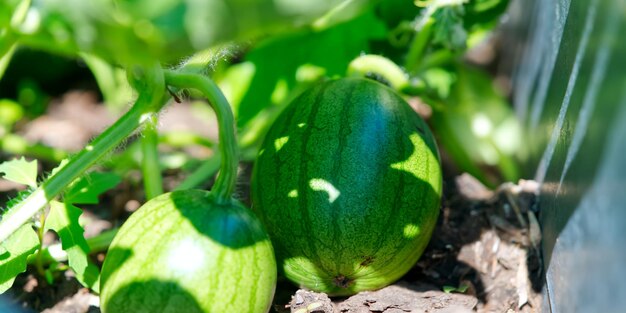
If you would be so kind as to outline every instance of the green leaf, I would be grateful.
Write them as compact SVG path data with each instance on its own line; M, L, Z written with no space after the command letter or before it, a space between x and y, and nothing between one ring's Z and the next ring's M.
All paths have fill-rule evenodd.
M465 284L461 284L457 287L446 285L443 286L442 289L445 293L451 293L453 292L464 293L468 290L469 286Z
M75 273L77 278L83 285L92 289L98 293L99 281L99 271L96 265L90 262L88 257L89 251L89 247L83 234L84 230L79 223L79 218L83 211L68 203L62 203L54 200L50 204L50 210L45 223L46 230L54 230L58 235L61 241L63 250L67 252L69 266Z
M471 31L475 28L486 29L490 29L495 28L503 13L508 9L509 0L475 0L467 2L464 6L466 13L464 17L465 28Z
M48 179L53 176L57 173L65 166L69 163L69 160L67 159L62 159L58 166L53 169L52 170L48 178Z
M456 5L454 6L447 6L441 7L432 15L435 20L433 39L434 43L440 44L449 49L456 50L466 48L467 33L463 24L464 8L460 5Z
M65 203L82 204L98 204L98 196L104 192L115 187L120 183L121 179L117 174L111 173L92 172L82 177L70 186L65 194L64 199Z
M35 160L28 162L23 156L22 158L4 162L0 164L0 173L4 173L4 178L11 181L29 186L35 188L37 187L37 161Z
M245 55L244 62L228 68L227 72L217 79L233 107L239 127L243 128L268 107L283 105L289 99L287 95L298 89L301 79L304 70L315 68L326 76L330 77L340 75L344 75L350 61L362 54L370 52L371 41L386 39L386 27L372 12L360 16L350 21L319 31L307 29L297 33L271 38L259 44Z
M40 244L37 234L30 223L28 223L19 228L16 232L11 235L5 242L0 245L0 293L4 292L11 287L17 275L25 271L27 266L27 257L36 251Z
M125 106L132 98L132 89L127 79L125 70L113 64L109 63L94 55L86 53L81 53L80 55L93 74L104 97L104 99L108 107L114 108L116 112L123 110Z
M469 286L470 285L464 284L460 284L458 288L457 287L457 291L461 293L465 293L468 290Z

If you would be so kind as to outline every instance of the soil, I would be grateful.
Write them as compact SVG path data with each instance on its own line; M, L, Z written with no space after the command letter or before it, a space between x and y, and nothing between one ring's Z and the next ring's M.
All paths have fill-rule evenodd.
M349 313L384 312L448 312L539 312L541 304L540 292L542 285L541 266L538 245L541 238L535 215L534 199L537 186L531 181L504 184L494 191L488 189L471 176L446 169L454 168L444 164L446 175L443 200L439 220L429 246L413 269L397 282L378 291L363 292L348 298L330 298L326 295L299 289L284 279L279 280L272 310L276 312L336 312ZM94 106L96 97L88 92L72 91L50 105L49 113L20 127L22 133L27 139L75 151L105 127L112 119L101 106ZM98 296L80 286L70 271L60 272L54 284L47 284L34 268L29 268L26 273L19 275L13 287L0 298L0 312L13 312L8 308L3 308L1 301L7 302L20 312L100 312ZM121 224L144 201L140 183L134 182L130 179L104 195L100 204L82 207L88 219L85 236L93 236ZM162 122L164 128L171 127L171 121L186 121L181 125L191 131L202 131L201 136L215 137L215 130L206 130L206 122L198 121L188 104L176 104L165 112ZM237 194L247 203L250 164L243 164ZM17 186L0 179L0 197L3 201L15 194ZM174 186L180 179L180 172L166 171L165 186ZM103 251L93 254L94 261L101 262L105 255Z

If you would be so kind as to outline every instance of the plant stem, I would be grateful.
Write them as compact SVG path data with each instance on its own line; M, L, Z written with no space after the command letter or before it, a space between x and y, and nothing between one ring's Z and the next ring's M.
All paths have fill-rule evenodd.
M238 154L237 143L235 134L234 117L230 105L217 85L208 77L195 74L176 73L169 71L165 71L165 78L166 84L179 88L191 88L196 89L202 93L208 100L213 109L215 110L219 129L219 150L221 157L221 163L219 175L212 189L218 203L225 203L231 201L231 196L234 190L237 176L238 158Z
M161 108L164 103L164 89L162 77L151 77L154 87L141 92L134 106L125 114L91 143L75 156L61 169L54 175L50 177L30 195L10 210L0 222L0 242L4 241L22 225L30 219L39 211L45 207L48 202L60 194L66 187L127 137L153 114Z
M158 130L157 132L158 119L156 114L146 119L145 125L142 133L143 137L141 138L142 160L142 168L145 193L146 200L151 199L163 193L163 187L161 169L159 164L158 143Z
M392 61L384 57L377 55L362 55L350 62L347 72L349 76L365 76L370 73L381 75L384 79L388 81L392 88L399 91L409 85L409 82L406 74Z
M450 50L440 50L430 54L422 60L421 68L426 69L444 65L449 64L454 61L457 60L460 54L451 52Z
M45 270L43 266L43 251L42 247L45 227L45 216L42 214L40 217L40 226L37 232L37 233L39 240L39 248L37 251L35 265L37 271L42 277L45 276Z
M406 57L406 67L407 71L411 74L415 74L415 73L419 67L423 57L424 52L431 37L432 27L434 23L434 19L428 18L416 34L412 42Z
M2 78L4 74L17 47L17 44L13 42L14 43L8 42L6 42L2 45L0 45L0 78ZM0 37L0 41L7 40L11 40L11 39Z

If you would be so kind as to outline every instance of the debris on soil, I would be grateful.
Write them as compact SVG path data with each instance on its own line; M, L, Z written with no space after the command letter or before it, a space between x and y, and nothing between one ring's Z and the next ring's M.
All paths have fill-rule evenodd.
M291 302L285 307L288 308L293 312L300 313L331 313L335 312L334 307L330 299L326 294L322 293L318 293L300 289L295 294L292 298Z
M27 274L37 272L31 268L24 274L18 276L12 288L7 291L0 300L16 309L8 312L61 312L70 312L83 313L88 312L88 307L81 306L81 302L74 300L70 300L74 298L87 297L87 295L77 295L81 293L88 293L91 297L96 295L91 293L80 285L71 271L60 272L61 276L56 278L54 284L48 284L43 277L36 274ZM63 307L63 310L55 309ZM22 308L18 311L17 308Z
M376 291L359 293L338 304L338 312L343 313L358 313L381 312L387 313L414 312L425 312L440 313L445 312L454 313L471 312L478 302L476 298L469 295L454 293L445 293L435 286L421 283L413 284L409 284L405 282L401 282Z

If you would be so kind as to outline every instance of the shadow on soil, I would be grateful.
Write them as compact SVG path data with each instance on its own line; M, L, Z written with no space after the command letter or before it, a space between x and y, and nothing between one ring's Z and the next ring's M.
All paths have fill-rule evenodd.
M482 194L472 191L476 186L483 187L477 182L472 180L463 182L453 178L445 180L442 210L430 243L417 265L403 279L429 282L437 286L459 287L464 285L468 287L467 293L475 295L481 303L488 303L487 294L492 291L486 289L486 285L493 286L501 282L496 281L498 275L492 271L496 262L502 268L516 271L519 269L510 266L516 263L509 263L493 250L502 249L502 242L517 247L526 253L525 264L527 268L528 280L534 292L540 292L544 284L539 247L533 244L529 238L527 214L536 201L533 193L521 193L512 199L506 196L504 189ZM473 255L483 268L460 261L469 255ZM520 208L523 221L518 218L511 207L514 205ZM495 279L486 283L483 278L490 276ZM467 198L468 193L474 198ZM511 204L511 200L517 203Z

